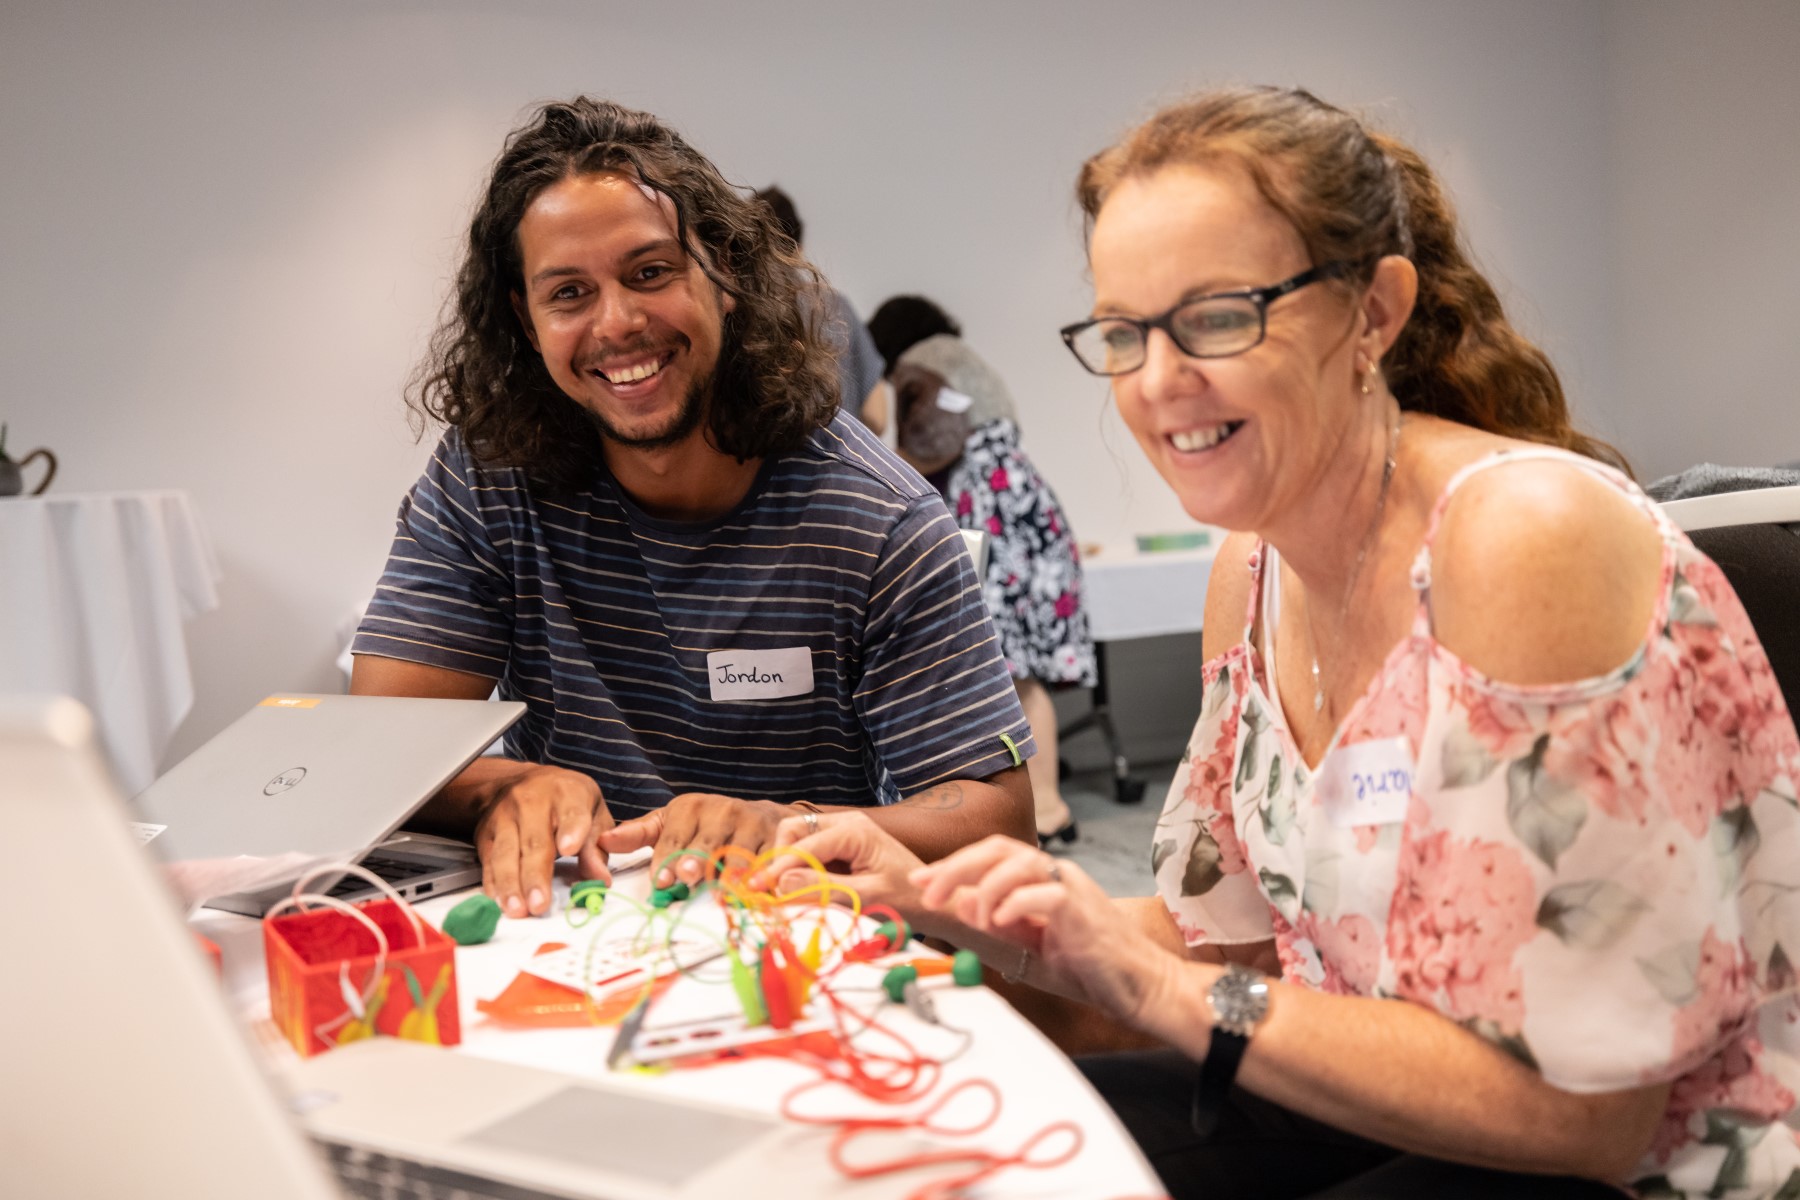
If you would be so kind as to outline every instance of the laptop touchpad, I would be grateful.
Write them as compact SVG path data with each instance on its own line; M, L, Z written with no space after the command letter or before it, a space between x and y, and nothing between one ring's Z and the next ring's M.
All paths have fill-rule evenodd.
M579 1165L677 1186L779 1126L778 1120L674 1104L648 1096L571 1086L510 1116L485 1127L462 1139L472 1144Z

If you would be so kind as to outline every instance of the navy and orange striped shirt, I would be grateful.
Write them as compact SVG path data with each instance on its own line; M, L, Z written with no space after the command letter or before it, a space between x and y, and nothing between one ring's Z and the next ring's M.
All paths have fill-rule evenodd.
M495 678L502 697L526 702L528 713L506 736L509 757L579 769L597 780L611 810L621 818L659 807L677 792L708 791L747 798L859 805L890 803L944 780L982 778L1003 770L1034 749L962 538L936 492L853 419L838 415L794 454L766 461L744 499L724 517L698 524L658 520L638 509L601 467L588 491L554 501L534 495L522 471L476 466L456 430L446 433L425 473L401 505L394 548L352 649ZM801 647L812 668L811 691L767 699L715 698L723 679L768 676L756 662L791 661Z

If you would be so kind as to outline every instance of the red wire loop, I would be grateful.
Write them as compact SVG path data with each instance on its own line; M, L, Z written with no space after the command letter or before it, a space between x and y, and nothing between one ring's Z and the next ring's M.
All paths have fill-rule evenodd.
M828 1159L846 1178L858 1180L938 1165L958 1168L914 1190L909 1200L948 1200L1008 1168L1049 1169L1070 1161L1081 1149L1084 1135L1076 1124L1064 1120L1043 1127L1008 1154L969 1145L947 1145L880 1161L849 1162L846 1149L863 1136L912 1130L940 1139L972 1137L992 1127L1003 1105L998 1087L988 1079L962 1079L913 1113L902 1116L818 1116L797 1111L797 1100L818 1088L837 1083L883 1105L906 1105L926 1099L942 1080L943 1063L920 1054L900 1033L842 1000L831 987L837 973L851 963L878 958L902 948L910 932L900 914L885 906L872 906L861 915L875 920L884 914L894 922L895 938L877 934L844 948L830 967L809 969L795 949L787 925L766 896L740 913L739 937L753 926L764 935L758 954L762 971L762 990L772 1024L784 1029L800 1012L808 984L830 1014L832 1030L687 1060L684 1065L699 1066L750 1056L777 1055L813 1069L818 1076L789 1090L780 1101L781 1116L796 1123L834 1128ZM984 1112L960 1123L942 1119L957 1098L978 1092L988 1100ZM740 869L718 857L708 874L728 886L746 887ZM895 1048L885 1053L861 1044L866 1034L877 1034ZM1057 1154L1040 1155L1044 1147L1065 1136L1069 1144ZM818 1039L831 1039L828 1050Z
M913 1193L908 1200L933 1200L960 1195L964 1190L1011 1167L1048 1170L1072 1160L1082 1147L1084 1139L1080 1127L1069 1121L1056 1122L1037 1131L1012 1153L998 1153L977 1147L951 1147L895 1157L881 1161L858 1163L847 1162L844 1152L850 1142L867 1132L915 1127L944 1136L964 1135L987 1128L998 1115L997 1106L980 1125L971 1130L959 1131L933 1127L923 1121L894 1120L878 1122L852 1121L840 1129L830 1145L829 1156L833 1166L847 1177L859 1180L936 1165L965 1164L970 1168L929 1182ZM1040 1158L1033 1155L1041 1145L1060 1135L1068 1138L1068 1144L1061 1152ZM993 1085L979 1081L991 1089Z

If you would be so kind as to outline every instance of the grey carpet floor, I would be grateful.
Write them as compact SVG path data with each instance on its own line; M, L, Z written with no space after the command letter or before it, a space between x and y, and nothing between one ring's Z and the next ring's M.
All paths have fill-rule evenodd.
M1152 832L1173 775L1174 764L1133 764L1135 777L1148 782L1142 802L1131 805L1120 804L1114 799L1111 776L1101 772L1076 773L1062 783L1063 794L1075 817L1080 835L1073 844L1053 843L1052 852L1076 861L1114 897L1148 896L1155 892L1149 865Z

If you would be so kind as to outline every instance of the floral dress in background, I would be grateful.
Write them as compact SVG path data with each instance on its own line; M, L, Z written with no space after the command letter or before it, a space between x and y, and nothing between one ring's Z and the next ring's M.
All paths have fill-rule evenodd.
M1083 604L1078 549L1058 500L1020 448L1018 427L1009 419L985 423L968 436L963 455L951 469L943 491L960 527L982 530L989 534L989 560L982 596L997 628L1012 677L1033 678L1047 684L1094 685L1097 680L1094 646Z
M1568 1092L1603 1092L1673 1081L1663 1121L1630 1186L1641 1197L1800 1197L1795 1101L1800 1085L1800 1006L1794 993L1800 950L1800 744L1765 655L1736 597L1719 571L1629 481L1597 464L1552 450L1508 451L1459 471L1438 501L1412 578L1420 599L1413 625L1352 709L1314 770L1300 756L1249 628L1274 555L1260 545L1251 558L1252 600L1243 641L1203 667L1204 707L1157 828L1152 856L1159 892L1190 945L1274 939L1287 981L1327 992L1391 998L1427 1006L1503 1048ZM1427 604L1432 537L1450 494L1472 473L1501 463L1557 456L1605 477L1648 513L1663 536L1662 589L1646 638L1629 663L1606 675L1566 685L1518 686L1487 679L1434 640Z

